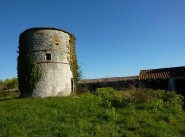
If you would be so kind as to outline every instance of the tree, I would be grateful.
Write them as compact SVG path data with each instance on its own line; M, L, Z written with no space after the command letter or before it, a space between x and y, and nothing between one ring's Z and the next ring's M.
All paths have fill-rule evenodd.
M0 80L0 91L3 91L4 89L4 84L3 80Z
M1 79L1 83L3 84L1 84L3 88L2 90L7 89L18 88L18 82L17 78L13 78L11 79L7 79L3 82Z

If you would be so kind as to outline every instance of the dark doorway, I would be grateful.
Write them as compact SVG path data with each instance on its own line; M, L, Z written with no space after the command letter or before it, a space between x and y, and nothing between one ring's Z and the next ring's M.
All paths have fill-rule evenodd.
M185 78L183 79L176 79L175 82L175 88L177 92L178 93L185 96Z
M74 90L74 80L75 79L71 78L71 92L75 91Z

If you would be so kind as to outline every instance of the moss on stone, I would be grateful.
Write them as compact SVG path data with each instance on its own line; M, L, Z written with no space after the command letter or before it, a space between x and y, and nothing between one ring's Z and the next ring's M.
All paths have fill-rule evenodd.
M78 82L80 78L79 68L76 54L75 45L75 40L76 40L73 34L69 34L70 38L69 45L70 43L70 67L73 75L75 88L75 91L77 91L78 87Z
M19 40L18 54L19 53L17 60L17 68L18 76L19 88L21 95L21 97L28 97L32 96L33 89L34 89L37 82L38 82L41 77L41 72L38 65L35 60L34 58L30 58L29 55L27 47L24 44L24 39L25 39L23 34L21 34Z
M18 76L19 88L21 95L21 97L28 97L32 96L33 91L35 87L35 86L40 79L41 77L41 72L39 68L39 63L38 65L34 57L29 57L31 56L29 53L29 47L26 47L26 42L28 42L24 39L27 39L25 34L32 29L29 29L20 34L19 41L18 52L19 54L17 60L17 66ZM78 82L80 78L79 68L77 59L76 55L75 44L75 40L76 40L74 35L68 32L67 32L70 38L69 44L70 54L69 64L70 62L70 68L72 72L74 80L75 90L76 92L78 88ZM52 42L53 44L57 44L59 42L57 37L56 39L55 36ZM35 29L37 29L36 27Z

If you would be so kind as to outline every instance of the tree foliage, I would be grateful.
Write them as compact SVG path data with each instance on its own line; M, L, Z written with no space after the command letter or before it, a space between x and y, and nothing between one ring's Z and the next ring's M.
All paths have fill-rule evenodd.
M18 82L17 78L13 77L12 79L6 79L3 81L4 80L0 80L0 91L11 89L16 88L18 88Z

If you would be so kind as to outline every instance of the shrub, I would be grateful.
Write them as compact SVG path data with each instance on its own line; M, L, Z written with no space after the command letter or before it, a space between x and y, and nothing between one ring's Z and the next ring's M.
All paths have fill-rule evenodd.
M18 88L18 82L17 78L13 78L11 79L7 79L3 81L4 80L0 80L0 91L1 91L14 88Z
M4 83L1 79L0 81L0 92L4 90L5 88Z
M17 78L14 78L10 79L6 79L4 82L4 86L5 84L6 89L17 88L18 88L18 82Z
M125 91L121 92L116 93L118 94L117 99L118 99L117 102L119 105L127 105L131 103L137 104L139 103L143 103L147 102L151 100L151 96L144 90L140 89L134 89Z
M108 87L104 88L99 88L95 91L95 95L99 97L103 100L104 106L108 107L106 108L117 107L121 107L125 105L132 104L140 105L145 103L145 105L141 107L145 107L149 109L156 109L161 110L165 108L163 107L167 107L170 112L176 113L182 112L183 102L184 97L175 93L176 92L160 90L144 89L134 89L121 92L119 92L112 88Z
M182 109L184 102L183 101L184 97L175 93L176 92L167 92L166 95L166 99L165 97L166 101L165 103L166 107L167 107L172 111L170 112L177 113L181 113L183 111L183 107Z
M117 96L117 91L114 89L110 87L107 87L103 88L97 88L95 92L95 96L96 95L104 99L105 100L111 101L112 102L116 100Z

